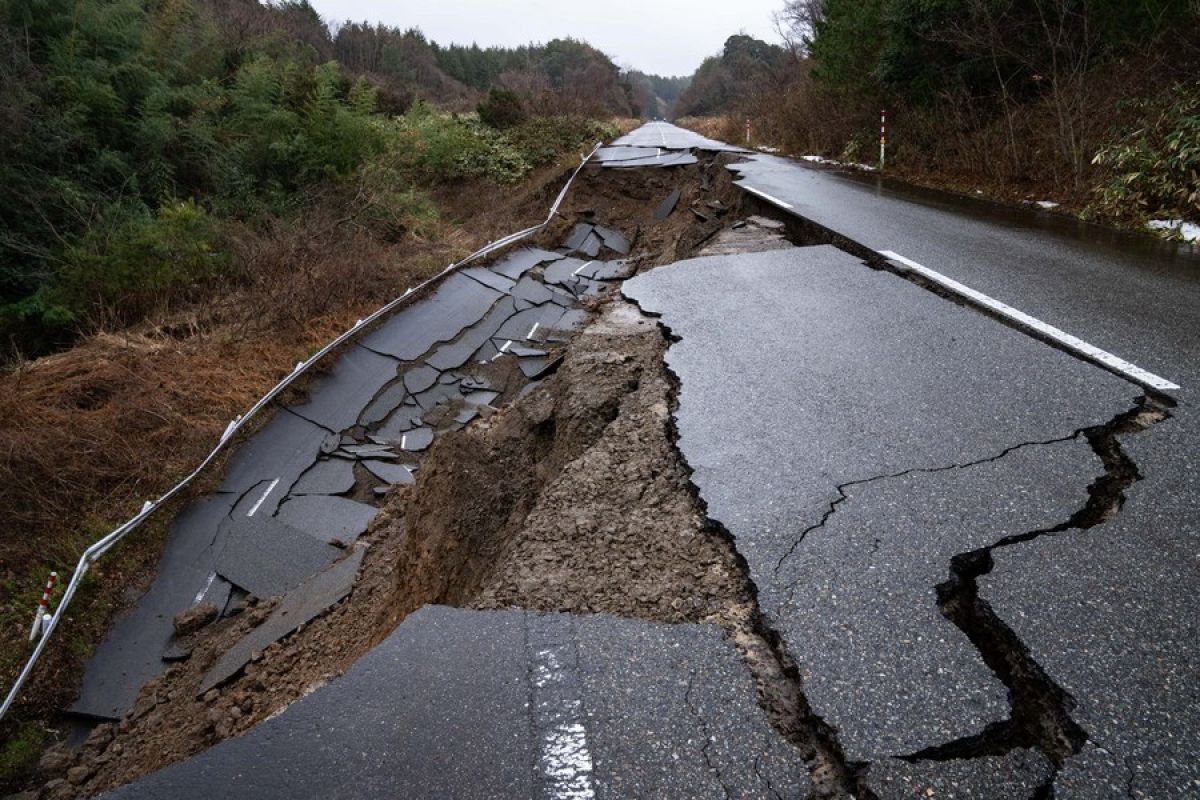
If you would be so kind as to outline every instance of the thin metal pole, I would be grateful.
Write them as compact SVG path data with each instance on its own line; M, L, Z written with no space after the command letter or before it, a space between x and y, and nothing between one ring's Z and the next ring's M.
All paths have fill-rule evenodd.
M880 137L880 151L879 166L880 172L884 170L886 162L886 110L881 110Z

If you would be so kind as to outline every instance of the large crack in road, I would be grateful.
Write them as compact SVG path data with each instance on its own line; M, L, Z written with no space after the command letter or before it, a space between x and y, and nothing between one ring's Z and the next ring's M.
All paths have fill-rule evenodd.
M542 241L598 251L604 241L637 245L633 268L588 261L550 281L597 314L557 355L506 394L512 402L423 442L420 470L387 495L381 512L352 549L363 568L354 587L196 696L194 685L230 646L278 617L280 606L248 600L237 587L239 611L189 643L190 660L150 684L117 730L105 726L84 751L88 791L108 788L248 729L433 617L420 610L432 603L473 610L464 614L548 613L521 617L529 729L542 750L530 753L539 794L592 797L609 766L610 731L590 718L586 682L611 680L592 672L574 619L555 613L677 625L675 646L706 626L718 625L735 647L775 735L758 745L763 720L713 717L712 684L703 669L679 663L686 676L677 689L692 728L680 744L707 775L696 792L724 796L890 797L945 786L988 786L992 796L1049 796L1057 770L1088 735L1072 718L1073 700L978 592L994 552L1053 535L1072 535L1109 521L1140 474L1119 441L1168 417L1169 399L1150 395L1103 425L1094 420L1129 387L1100 379L1012 332L994 335L977 315L824 247L795 247L787 238L820 236L855 254L861 249L826 231L749 216L722 167L729 157L700 157L673 172L596 170ZM331 427L322 413L287 408L294 422L320 428L337 448L368 448L354 459L350 492L358 503L382 494L364 462L380 445L362 441L373 427ZM405 396L403 389L436 393L442 372L364 345L361 349L400 365L400 375L372 388L372 404ZM1050 375L1049 390L1012 385L1013 395L980 408L947 407L944 400L979 396L991 383L1012 381L1006 362L1028 362ZM249 501L264 502L264 479L242 483L227 520L244 515ZM605 297L632 270L631 302ZM734 377L726 373L730 342L748 342L754 353L734 353ZM295 494L310 472L292 474L280 497ZM487 288L508 286L489 274L469 279ZM665 226L649 219L685 201ZM414 420L439 407L417 401Z

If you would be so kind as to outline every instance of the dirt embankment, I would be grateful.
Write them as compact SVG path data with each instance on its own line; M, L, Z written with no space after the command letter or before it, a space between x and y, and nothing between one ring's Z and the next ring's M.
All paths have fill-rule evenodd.
M119 785L250 728L341 671L423 603L440 603L471 607L522 606L544 610L601 611L667 621L721 621L748 608L747 587L731 548L706 525L673 444L670 415L673 392L661 360L666 343L656 325L622 304L571 342L560 371L520 396L509 408L460 432L440 437L426 456L414 487L396 489L364 538L367 553L351 596L285 639L268 647L234 680L198 697L195 688L219 656L272 612L271 602L254 602L240 615L209 625L181 643L192 654L145 687L133 713L118 724L99 726L77 756L55 747L42 759L43 796L60 797L91 794ZM634 243L633 258L641 270L685 256L734 223L738 195L721 163L711 160L692 169L630 172L586 169L555 224L539 238L542 246L556 246L577 221L598 221L618 229ZM675 213L661 222L653 210L676 188L682 193ZM556 187L548 186L528 202L546 201Z
M496 204L497 187L462 186L439 195L438 203L454 210L457 223L443 222L430 238L384 245L356 234L353 220L313 220L304 237L292 231L264 232L245 245L255 278L212 303L178 310L133 329L94 336L65 352L16 366L0 374L0 686L7 688L31 651L27 631L47 573L57 569L62 587L82 549L189 473L217 441L225 426L303 359L378 306L491 239L541 220L572 165L544 169L520 188L504 187L505 202ZM18 702L0 726L0 792L14 788L23 767L58 725L58 713L72 701L85 660L114 617L149 586L170 517L220 476L219 462L202 482L128 538L96 565Z

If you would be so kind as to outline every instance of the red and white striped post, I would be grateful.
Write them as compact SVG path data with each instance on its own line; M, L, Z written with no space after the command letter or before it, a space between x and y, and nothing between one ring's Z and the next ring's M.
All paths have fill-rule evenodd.
M886 110L881 110L880 146L880 151L879 168L881 172L884 169L886 160Z
M30 641L34 640L41 629L44 617L48 615L48 602L55 583L57 579L57 572L52 571L49 576L41 599L35 612L35 617L30 635Z
M745 129L746 143L747 147L751 147L751 122L749 118L746 118L745 125Z

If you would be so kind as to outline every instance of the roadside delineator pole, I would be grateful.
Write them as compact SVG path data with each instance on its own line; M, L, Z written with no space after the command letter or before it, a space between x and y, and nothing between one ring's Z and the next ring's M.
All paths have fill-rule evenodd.
M746 143L748 147L751 146L751 123L748 117L745 124L746 136Z
M880 146L879 170L883 171L886 159L886 110L881 110Z
M35 616L31 630L29 640L34 642L40 630L42 630L44 621L48 620L49 616L48 611L48 602L55 583L57 579L57 572L52 571L49 576L41 599L35 611Z

